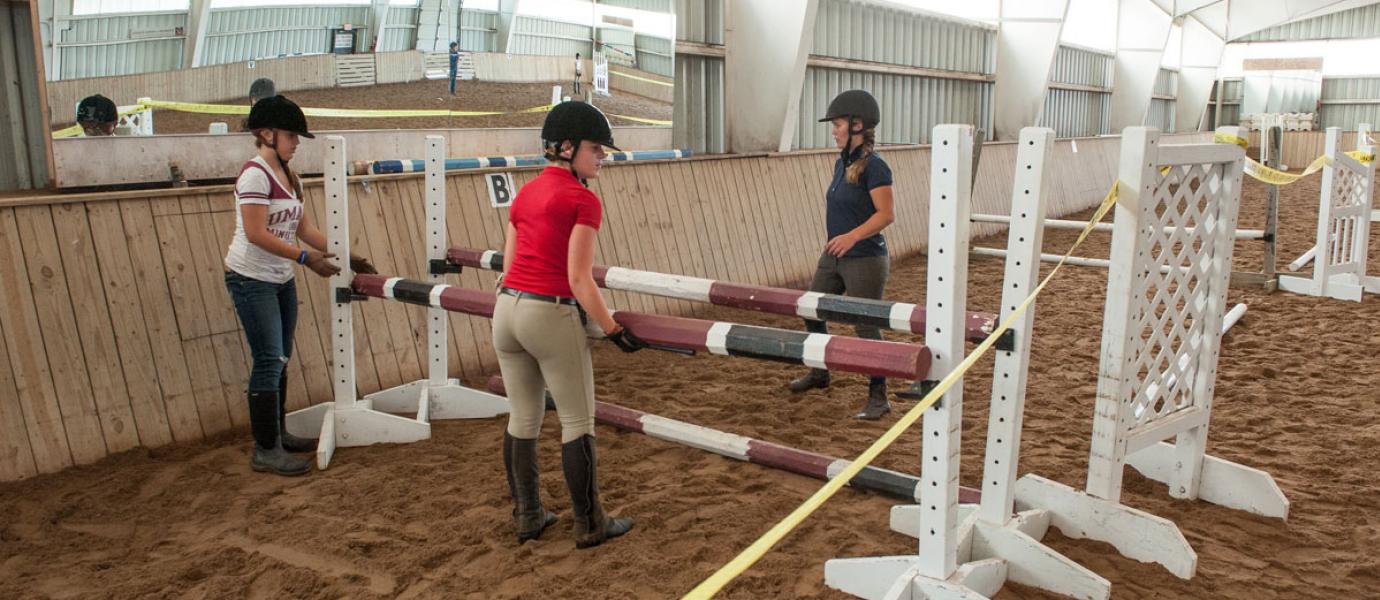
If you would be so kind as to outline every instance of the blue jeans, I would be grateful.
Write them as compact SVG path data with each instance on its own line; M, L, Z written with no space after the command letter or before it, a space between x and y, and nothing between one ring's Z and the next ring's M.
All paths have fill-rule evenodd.
M298 307L295 279L279 284L261 281L228 271L223 278L242 324L252 354L252 365L248 388L249 392L278 392L285 368L291 354Z

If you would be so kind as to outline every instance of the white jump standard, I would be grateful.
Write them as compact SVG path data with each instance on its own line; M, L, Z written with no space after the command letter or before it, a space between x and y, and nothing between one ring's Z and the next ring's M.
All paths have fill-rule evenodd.
M1310 252L1314 254L1314 270L1311 277L1284 275L1280 277L1280 289L1295 293L1360 302L1364 293L1380 293L1380 277L1370 276L1366 273L1371 225L1375 161L1362 162L1340 150L1340 128L1327 128L1325 143L1325 156L1329 159L1324 167L1315 246ZM1310 254L1306 253L1289 268L1294 269L1306 262ZM1362 151L1368 154L1374 151L1370 146L1362 146Z
M331 321L331 357L334 400L291 413L286 418L287 428L294 434L318 437L317 464L319 469L327 469L336 448L362 446L380 443L410 443L430 438L430 420L448 418L488 418L507 413L509 404L504 397L463 387L448 376L444 341L431 352L427 379L358 399L356 383L352 301L358 297L351 289L351 273L348 267L350 231L345 139L339 136L327 136L323 171L325 178L328 246L340 271L329 279L332 292ZM445 335L445 312L437 309L429 312L429 341ZM444 147L439 138L429 138L428 161L440 161L444 155ZM427 175L428 191L438 191L443 202L444 181ZM439 247L443 258L445 245L439 240L428 237L429 254L434 254ZM398 416L389 412L416 413L414 418ZM428 193L428 201L437 195Z

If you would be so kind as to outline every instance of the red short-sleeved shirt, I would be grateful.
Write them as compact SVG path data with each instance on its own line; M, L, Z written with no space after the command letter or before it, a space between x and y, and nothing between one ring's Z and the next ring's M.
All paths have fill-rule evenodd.
M509 220L517 232L514 255L503 285L513 289L552 296L573 297L568 276L569 241L575 224L586 225L598 230L602 220L602 205L599 197L581 184L569 170L558 167L547 167L534 179L522 187L510 207Z

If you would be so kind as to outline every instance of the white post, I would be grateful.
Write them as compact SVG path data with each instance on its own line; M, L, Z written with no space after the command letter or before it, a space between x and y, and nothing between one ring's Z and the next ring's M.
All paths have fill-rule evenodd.
M1135 285L1139 274L1134 272L1137 253L1143 250L1138 230L1142 216L1153 217L1153 187L1157 175L1155 167L1160 132L1152 128L1130 127L1123 131L1119 173L1118 200L1115 210L1113 241L1109 257L1111 265L1123 265L1127 268L1110 268L1103 322L1101 360L1109 369L1110 377L1099 377L1086 490L1090 495L1115 502L1121 497L1125 446L1119 443L1124 425L1121 415L1123 406L1122 395L1125 380L1134 375L1132 365L1125 364L1132 351L1126 330L1130 321Z
M428 266L445 260L448 247L445 223L446 214L445 169L446 142L444 136L427 136L427 152L425 178L426 191L427 249ZM448 366L448 341L447 336L448 314L444 309L434 306L428 308L428 359L429 363L428 378L430 386L444 386L449 381ZM444 284L444 274L430 267L428 281L434 284Z
M352 276L348 261L350 254L350 231L347 181L345 167L346 161L346 140L340 136L327 136L323 170L326 196L328 251L336 256L332 261L341 270L329 278L329 287L333 296L331 309L334 388L334 400L336 409L353 408L356 402L355 359L353 331L353 311L349 298Z
M1016 477L1035 308L1033 303L1012 325L1016 349L997 352L993 371L993 385L979 515L984 521L1004 525L1013 513L1014 483ZM1011 217L1000 313L1004 319L1033 291L1039 280L1039 258L1042 242L1047 201L1047 181L1045 177L1045 160L1053 145L1055 133L1047 128L1023 128L1020 133L1016 161L1016 174L1013 186Z
M926 297L927 317L925 344L933 353L930 372L933 379L945 376L961 362L964 354L966 290L973 140L974 128L970 125L938 125L933 132L932 145L929 237ZM959 460L963 392L961 379L924 415L920 503L922 511L918 563L920 574L934 579L945 580L956 570Z
M1324 167L1322 177L1319 214L1316 231L1317 246L1319 250L1316 254L1313 275L1314 288L1325 296L1335 257L1338 253L1341 241L1334 231L1334 188L1336 183L1338 167L1329 161ZM1341 130L1336 127L1330 127L1326 130L1324 155L1333 160L1340 154L1340 144Z

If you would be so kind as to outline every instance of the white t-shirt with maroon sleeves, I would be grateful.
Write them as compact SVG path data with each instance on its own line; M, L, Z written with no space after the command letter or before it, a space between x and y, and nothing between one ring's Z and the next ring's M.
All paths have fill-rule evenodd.
M295 243L299 224L303 213L303 204L291 189L278 180L262 157L255 157L243 166L235 186L236 210L236 229L225 258L225 267L246 277L272 283L285 283L294 277L294 260L278 256L251 243L245 234L243 218L238 207L247 204L264 205L268 207L267 230L278 238L289 243Z

